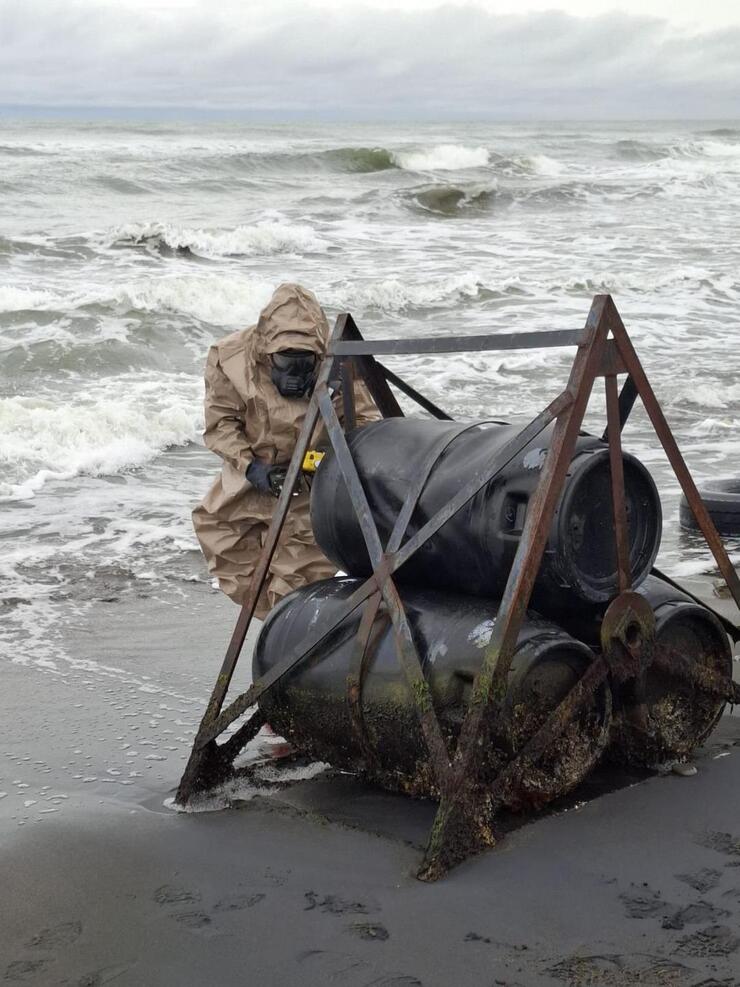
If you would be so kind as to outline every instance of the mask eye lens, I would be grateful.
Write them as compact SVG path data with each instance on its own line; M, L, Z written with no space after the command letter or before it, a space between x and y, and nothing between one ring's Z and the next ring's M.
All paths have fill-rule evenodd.
M282 371L310 371L315 367L316 361L316 354L306 351L281 351L272 354L272 363L275 368Z

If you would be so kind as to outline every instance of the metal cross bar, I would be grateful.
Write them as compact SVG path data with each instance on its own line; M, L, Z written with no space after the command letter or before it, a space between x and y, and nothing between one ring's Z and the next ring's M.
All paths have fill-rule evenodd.
M388 555L395 553L400 546L420 497L423 492L430 475L440 457L453 441L466 431L476 427L477 423L459 426L442 436L433 446L424 463L419 466L413 482L407 492L400 511L397 516L385 550Z
M583 330L544 330L546 331L460 336L436 336L406 339L356 340L343 339L332 343L329 353L335 356L432 354L474 351L478 352L544 348L580 345L583 334Z
M440 420L454 420L454 418L441 409L400 377L387 368L384 364L376 361L387 381L395 386L416 403L434 417Z
M469 502L480 490L490 482L543 431L560 414L571 405L573 399L569 393L564 392L558 397L515 436L502 447L488 464L475 473L444 507L439 509L399 550L392 558L391 571L395 571L434 534Z
M366 732L362 704L362 692L366 667L366 660L373 631L382 599L381 595L378 591L366 601L356 636L347 676L347 700L352 726L367 763L372 765L376 760L375 754L369 741Z
M636 401L638 394L633 378L628 375L619 394L619 424L620 432L623 431ZM608 425L602 436L603 442L608 442Z
M356 425L356 414L354 388L354 369L352 360L348 358L341 361L341 388L343 407L344 427L346 431L351 431L355 429Z
M418 652L405 611L390 574L383 570L384 556L376 524L342 428L327 392L323 389L318 391L319 408L327 426L327 430L345 482L349 491L367 548L376 581L394 625L398 657L418 713L437 782L442 787L449 769L449 756L433 705L430 687L424 675Z
M733 681L731 677L723 675L704 665L692 661L673 649L662 648L655 654L654 665L664 673L683 680L692 686L734 704L740 702L740 684Z
M611 485L619 588L619 592L625 592L632 587L628 522L626 510L623 458L622 454L617 381L615 375L606 375L605 380L606 403L607 409L607 428L610 464Z
M403 417L403 412L387 381L385 376L376 360L370 355L356 357L354 363L364 380L374 402L384 418L395 417ZM356 342L360 345L366 345L360 332L350 313L346 313L343 325L342 338Z

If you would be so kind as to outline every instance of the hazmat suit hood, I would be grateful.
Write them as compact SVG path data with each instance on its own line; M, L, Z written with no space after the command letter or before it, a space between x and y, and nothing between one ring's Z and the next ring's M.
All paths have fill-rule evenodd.
M326 316L315 295L309 290L296 283L283 283L276 289L270 300L260 313L256 325L227 337L218 344L220 362L243 396L249 399L268 400L271 405L277 392L270 378L271 354L287 349L299 349L311 351L322 357L326 350L330 333Z
M254 334L255 357L261 360L276 352L287 349L309 350L321 357L325 353L329 335L329 326L323 310L312 292L295 283L285 283L278 287L269 302L260 313Z

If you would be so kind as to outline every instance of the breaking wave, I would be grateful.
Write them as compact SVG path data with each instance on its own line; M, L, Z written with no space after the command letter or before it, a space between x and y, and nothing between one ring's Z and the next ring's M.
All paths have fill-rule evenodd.
M110 307L124 311L134 310L146 312L173 312L192 317L204 322L224 327L245 325L255 320L259 312L269 299L275 287L274 283L265 279L251 279L236 275L220 276L178 276L154 278L121 285L109 293L101 292L79 297L77 305Z
M740 156L740 147L727 140L686 140L670 143L663 143L634 139L624 139L616 142L614 147L618 156L627 160L641 162L648 162L666 159L729 157ZM740 131L723 128L706 132L706 136L725 137L740 136Z
M144 465L166 449L194 441L201 427L200 408L202 385L200 377L183 374L158 374L145 377L138 373L111 377L91 383L81 383L79 390L62 405L51 396L13 396L0 399L0 447L3 451L5 479L0 482L0 498L7 500L32 498L48 481L68 479L81 474L96 476L115 474Z
M493 287L488 287L478 275L472 273L438 279L431 283L416 284L389 277L366 284L346 284L328 294L331 305L360 312L377 311L388 313L397 313L440 308L451 308L462 302L477 302L501 296L511 290L517 292L518 279L503 279Z
M393 156L399 167L405 170L420 172L443 170L462 170L485 167L489 164L490 157L488 149L481 147L472 147L450 144L441 144L426 150L396 152Z
M0 288L0 313L26 312L63 313L68 317L85 310L94 315L107 314L125 316L132 312L153 313L176 313L218 326L239 326L254 321L276 286L271 280L234 275L189 275L150 277L113 286L66 294L50 291L38 291L22 288ZM64 329L64 338L79 345L99 341L99 335L92 340L77 338ZM15 341L8 336L0 346L0 350L12 348ZM47 326L47 332L58 337L60 325Z
M34 311L54 303L57 298L51 291L9 286L0 286L0 312L4 313Z
M193 256L207 259L223 257L262 256L273 254L299 254L325 252L326 243L308 226L269 220L250 226L238 226L231 230L194 229L159 223L132 223L117 227L102 239L103 245L114 248L132 248L163 256Z
M212 162L242 171L299 170L326 170L350 173L371 173L397 169L419 172L443 170L461 170L488 166L490 156L487 148L453 144L439 144L424 148L394 150L383 146L346 146L314 151L276 152L242 151L216 155Z
M0 156L15 157L44 156L48 156L50 152L29 146L18 145L0 144Z
M710 129L702 132L705 136L731 138L740 139L740 128L735 128L722 127L718 128Z
M129 195L141 195L150 193L150 189L142 183L138 182L118 176L101 174L94 177L93 182L100 187L120 194Z
M497 196L497 186L493 185L464 186L451 184L438 184L412 189L405 193L405 199L414 208L441 216L453 216L473 210L484 210L490 208Z
M398 166L393 154L385 148L379 147L372 148L364 147L347 147L323 152L320 156L320 160L340 170L352 173L370 173L392 169Z

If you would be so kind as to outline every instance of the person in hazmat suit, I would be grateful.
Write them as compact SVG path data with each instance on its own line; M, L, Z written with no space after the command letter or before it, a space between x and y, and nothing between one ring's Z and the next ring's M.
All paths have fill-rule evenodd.
M329 329L325 314L313 293L297 284L281 284L260 314L255 326L232 333L211 347L205 367L205 445L223 459L221 474L192 514L193 524L210 572L226 595L239 604L244 604L274 510L281 474L290 460L306 413L318 366L327 346ZM310 521L308 488L304 487L294 496L254 614L262 619L279 600L295 589L335 574L335 569L315 544ZM363 383L354 382L357 426L380 417ZM309 448L319 446L326 437L320 424ZM341 395L334 394L335 409L341 420L342 406Z

